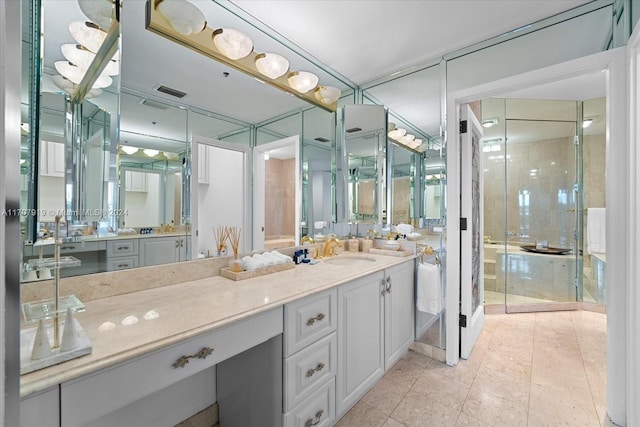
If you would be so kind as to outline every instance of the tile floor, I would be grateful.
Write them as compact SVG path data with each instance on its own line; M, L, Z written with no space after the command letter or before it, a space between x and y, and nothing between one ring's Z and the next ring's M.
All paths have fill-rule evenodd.
M531 426L605 426L606 344L606 315L587 311L558 312L487 315L486 324L470 358L452 367L411 351L393 367L370 392L366 395L338 422L337 426Z

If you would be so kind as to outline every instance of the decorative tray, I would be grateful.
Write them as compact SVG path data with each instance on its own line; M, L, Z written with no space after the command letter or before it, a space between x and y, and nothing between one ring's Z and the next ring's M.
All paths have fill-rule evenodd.
M523 250L529 252L543 254L560 255L564 255L569 253L572 249L560 248L550 247L542 248L538 248L534 245L523 245L519 247Z
M22 307L24 318L27 323L30 323L40 319L49 319L55 317L57 313L59 316L63 317L69 307L75 312L81 312L85 310L85 305L74 295L69 295L59 297L59 304L57 312L54 309L54 300L50 299L32 302L24 303Z
M295 264L291 262L291 263L282 264L261 268L255 270L238 272L238 273L232 271L225 267L221 269L220 274L224 277L233 280L238 281L248 279L295 268Z
M377 254L382 255L401 257L404 257L413 255L413 251L410 249L403 249L393 250L377 248L371 248L370 250L369 248L369 253Z
M60 256L58 262L55 261L55 258L51 257L47 258L41 258L31 259L27 261L29 268L33 270L43 269L47 269L71 267L77 267L81 265L81 261L74 257L70 256Z

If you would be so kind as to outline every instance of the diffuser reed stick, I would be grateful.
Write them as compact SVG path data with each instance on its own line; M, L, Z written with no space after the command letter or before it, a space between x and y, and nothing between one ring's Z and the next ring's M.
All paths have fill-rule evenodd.
M218 255L222 255L223 251L226 250L226 241L228 237L228 231L227 227L222 226L218 226L216 229L212 227Z
M234 258L238 260L238 251L240 239L241 230L240 227L228 227L227 230L227 235L228 237L234 253Z

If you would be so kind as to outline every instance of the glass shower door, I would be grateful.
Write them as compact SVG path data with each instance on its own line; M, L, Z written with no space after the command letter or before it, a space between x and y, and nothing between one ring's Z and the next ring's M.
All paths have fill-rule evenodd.
M504 277L497 277L496 283L504 282L505 287L506 312L536 310L531 304L542 304L575 302L579 299L578 287L582 269L582 236L581 158L575 118L575 103L569 103L574 105L573 119L541 120L517 119L507 119L505 129L505 205L506 225L504 247L498 250L496 272Z

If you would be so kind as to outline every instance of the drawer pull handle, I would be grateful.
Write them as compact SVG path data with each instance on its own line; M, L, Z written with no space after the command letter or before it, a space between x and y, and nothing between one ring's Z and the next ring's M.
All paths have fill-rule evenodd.
M127 250L130 248L127 246L122 246L118 247L118 250Z
M120 264L119 263L118 268L122 268L129 267L129 264Z
M307 371L306 376L308 377L312 377L316 372L320 372L325 366L325 364L323 363L319 363L316 368L310 369Z
M319 424L321 420L321 418L324 412L323 410L319 410L315 415L316 416L312 419L307 420L305 424L305 427L309 427L314 426Z
M178 368L182 368L189 363L189 359L194 358L204 359L213 353L213 349L205 347L198 352L192 355L188 356L181 356L176 362L172 364L172 367L176 369Z
M71 250L75 249L75 246L71 245L69 246L61 246L60 249L63 250Z
M307 326L311 326L312 325L317 321L322 321L325 317L326 316L322 313L319 313L316 317L308 319L307 323Z

